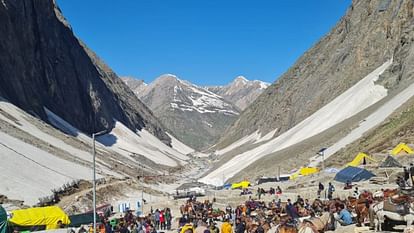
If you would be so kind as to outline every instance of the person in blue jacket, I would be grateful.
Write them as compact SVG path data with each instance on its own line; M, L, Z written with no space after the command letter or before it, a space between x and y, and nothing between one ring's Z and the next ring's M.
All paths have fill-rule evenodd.
M343 226L349 225L353 223L352 218L352 216L350 212L346 209L345 208L344 204L340 204L339 207L339 212L337 217L336 218L337 222Z

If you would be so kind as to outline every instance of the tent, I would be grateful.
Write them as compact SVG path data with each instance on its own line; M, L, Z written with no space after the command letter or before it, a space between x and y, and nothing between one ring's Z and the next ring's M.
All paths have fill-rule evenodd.
M58 229L58 224L57 226L58 221L62 221L62 224L69 225L70 223L69 217L63 212L63 210L56 206L49 206L47 207L40 207L24 209L11 211L12 218L8 222L15 227L19 228L19 230L26 229L34 229L38 230L43 229L49 230L50 229Z
M8 226L7 221L7 213L4 208L0 205L0 233L6 233L7 231Z
M374 175L374 174L365 169L357 167L349 166L337 173L334 179L335 180L340 182L345 183L348 181L354 182L358 182L363 180L367 180L376 175Z
M305 176L313 174L319 172L319 169L314 167L304 167L300 169L299 172L300 175Z
M380 165L380 167L402 167L402 166L395 158L391 156L387 156L387 157Z
M87 225L91 223L93 223L93 214L92 212L90 213L86 213L74 215L69 216L69 218L70 222L69 227L78 227L82 225ZM98 214L96 214L96 218L97 222L101 222L100 218Z
M335 174L339 172L340 170L337 168L327 168L323 171L326 173Z
M365 165L367 162L367 160L374 161L372 162L377 162L377 161L368 155L364 153L360 152L352 161L347 164L347 166L351 166L356 167L362 164Z
M301 176L305 176L313 174L319 172L319 169L314 167L304 167L302 168L301 168L293 174L290 177L291 180L295 179L301 175Z
M276 177L263 177L259 178L259 179L257 183L257 184L261 185L259 184L274 182L279 182L279 179Z
M248 188L250 186L250 182L248 181L243 181L239 183L233 183L231 187L232 189L236 189L240 188L241 189Z
M394 156L402 153L409 154L414 154L414 153L413 149L408 146L408 145L404 143L402 143L398 144L391 152L391 155L395 155Z

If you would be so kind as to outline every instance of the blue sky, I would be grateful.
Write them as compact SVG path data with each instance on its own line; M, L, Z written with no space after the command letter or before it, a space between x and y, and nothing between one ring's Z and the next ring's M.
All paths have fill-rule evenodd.
M239 75L243 75L250 79L257 79L269 82L273 82L282 74L308 49L330 30L345 13L352 0L179 0L58 0L58 4L77 35L107 63L119 76L128 75L150 82L161 74L168 73L176 74L181 78L200 85L215 85L226 84Z

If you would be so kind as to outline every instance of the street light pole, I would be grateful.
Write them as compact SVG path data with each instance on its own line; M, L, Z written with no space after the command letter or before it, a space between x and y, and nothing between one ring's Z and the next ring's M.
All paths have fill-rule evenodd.
M93 133L92 135L92 139L93 143L92 144L93 166L93 233L96 233L96 192L96 157L95 140L96 136L99 136L108 132L108 130L104 130L97 133Z
M325 169L325 163L324 159L325 161L324 156L324 154L327 149L328 148L324 148L320 149L318 153L322 158L322 171L326 170Z

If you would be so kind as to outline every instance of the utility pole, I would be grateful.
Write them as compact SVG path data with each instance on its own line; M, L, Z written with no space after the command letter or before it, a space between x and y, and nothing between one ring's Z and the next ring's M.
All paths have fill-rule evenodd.
M322 158L322 171L326 170L325 169L325 161L324 163L325 157L324 158L325 150L326 152L327 148L321 148L317 154L321 156Z
M96 157L95 140L96 136L99 136L107 133L110 130L105 130L97 133L93 133L92 135L92 139L93 143L92 144L93 166L93 233L96 233Z

